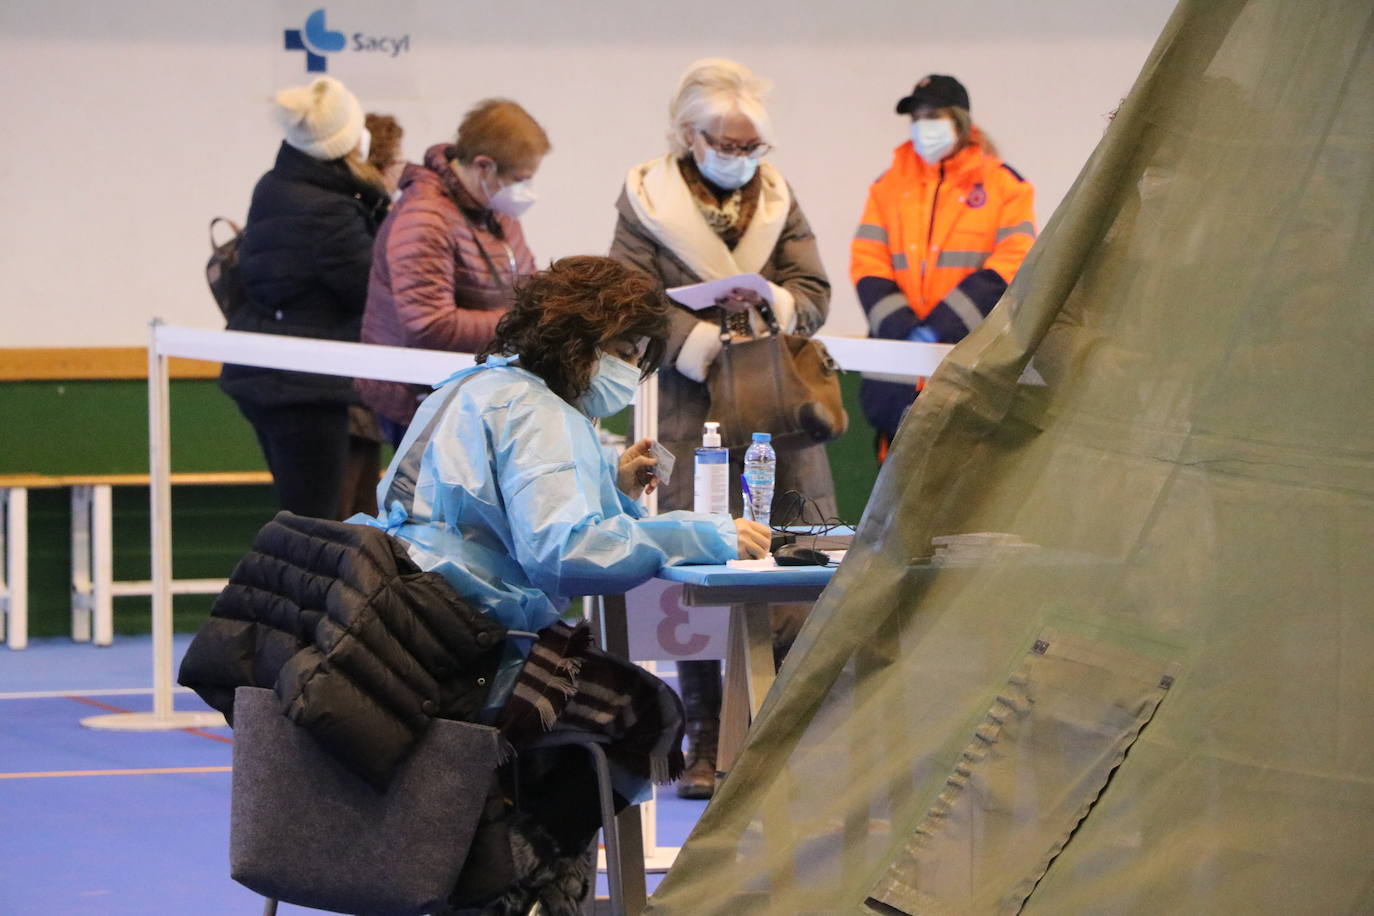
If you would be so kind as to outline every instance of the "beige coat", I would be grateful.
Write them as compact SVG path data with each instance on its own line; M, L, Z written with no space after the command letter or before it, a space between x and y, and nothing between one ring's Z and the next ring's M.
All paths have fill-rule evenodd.
M760 173L769 186L754 220L775 222L770 228L750 226L733 253L727 251L694 206L667 200L662 188L675 192L676 162L666 157L632 168L617 205L618 219L610 255L654 275L667 287L691 284L735 273L756 271L775 286L775 306L780 322L794 333L812 335L823 324L828 313L830 290L814 236L803 213L778 173L765 164ZM666 359L659 373L659 439L681 462L670 484L659 491L660 510L692 508L693 451L700 446L703 423L709 419L710 398L706 385L679 371L679 359L689 373L704 377L699 342L708 345L718 326L718 309L693 312L681 306L674 308ZM776 495L795 489L818 501L824 514L835 515L834 487L824 444L780 453ZM757 230L768 232L754 264L741 249L760 245ZM732 481L742 472L742 450L732 454ZM732 486L731 511L740 512L739 486ZM733 264L729 254L738 254L745 263Z

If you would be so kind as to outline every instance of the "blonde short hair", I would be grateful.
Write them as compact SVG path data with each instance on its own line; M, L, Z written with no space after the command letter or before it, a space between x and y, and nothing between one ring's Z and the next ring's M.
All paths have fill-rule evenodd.
M458 128L453 152L460 163L469 166L477 156L484 155L495 161L499 172L504 174L541 158L550 151L551 145L545 132L536 120L518 103L506 99L490 98L478 102L464 117Z
M686 154L690 147L684 135L708 126L736 112L750 120L763 143L773 144L772 125L764 104L772 84L738 63L727 59L703 59L692 63L682 77L669 108L670 127L667 137L671 151L676 157Z

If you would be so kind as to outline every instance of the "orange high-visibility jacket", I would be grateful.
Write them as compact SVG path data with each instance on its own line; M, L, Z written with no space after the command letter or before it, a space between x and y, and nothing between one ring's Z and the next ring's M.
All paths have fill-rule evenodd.
M896 148L892 165L871 187L862 220L851 246L851 276L868 319L870 336L891 339L922 339L950 343L960 340L989 313L1019 269L1036 236L1032 185L1002 161L972 144L934 167L922 161L909 141Z

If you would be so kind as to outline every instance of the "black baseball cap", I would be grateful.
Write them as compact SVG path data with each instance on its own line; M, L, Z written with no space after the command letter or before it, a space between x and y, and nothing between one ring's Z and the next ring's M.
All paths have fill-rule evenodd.
M954 77L946 75L931 74L920 80L909 95L899 100L896 106L896 114L909 114L918 107L925 106L937 108L957 107L970 110L969 96L964 86Z

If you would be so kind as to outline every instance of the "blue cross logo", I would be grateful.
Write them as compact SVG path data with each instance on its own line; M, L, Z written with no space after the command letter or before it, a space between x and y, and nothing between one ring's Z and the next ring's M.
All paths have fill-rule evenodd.
M326 71L326 53L341 51L345 48L346 38L343 32L329 30L326 25L326 11L322 8L314 11L307 18L303 30L293 29L285 30L285 49L289 51L300 50L306 53L306 71L322 73Z

